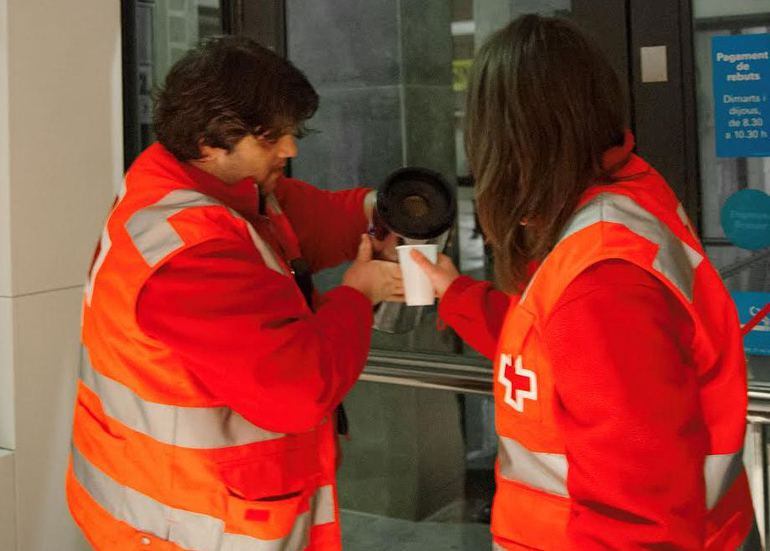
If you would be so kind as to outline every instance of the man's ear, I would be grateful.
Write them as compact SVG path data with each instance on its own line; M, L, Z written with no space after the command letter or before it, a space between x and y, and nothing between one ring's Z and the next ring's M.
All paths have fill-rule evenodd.
M200 139L198 143L200 157L196 160L200 162L208 163L217 161L221 156L227 153L223 148L213 147L204 143L203 139Z

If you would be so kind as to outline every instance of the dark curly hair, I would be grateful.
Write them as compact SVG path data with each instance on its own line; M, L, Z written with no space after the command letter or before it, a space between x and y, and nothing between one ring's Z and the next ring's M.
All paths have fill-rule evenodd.
M250 39L238 36L220 36L208 39L196 48L189 51L171 68L162 87L155 96L153 124L158 141L181 161L200 158L199 144L203 144L231 151L234 145L246 135L266 135L270 140L286 133L303 133L305 121L313 116L318 106L318 95L303 73L288 61Z

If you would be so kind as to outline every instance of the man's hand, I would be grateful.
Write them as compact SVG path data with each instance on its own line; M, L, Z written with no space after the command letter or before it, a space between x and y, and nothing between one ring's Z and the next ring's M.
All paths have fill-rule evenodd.
M357 256L353 263L344 274L342 284L355 288L365 295L375 304L385 301L404 302L402 278L400 267L397 263L380 260L373 260L372 239L366 234L362 234Z
M436 292L436 295L440 301L447 289L460 274L450 258L444 254L439 254L436 264L431 263L420 251L412 250L411 256L415 262L428 276L431 281Z
M374 258L382 260L387 260L393 262L398 262L398 255L395 247L399 244L399 239L397 235L389 231L383 240L379 240L375 237L371 237Z

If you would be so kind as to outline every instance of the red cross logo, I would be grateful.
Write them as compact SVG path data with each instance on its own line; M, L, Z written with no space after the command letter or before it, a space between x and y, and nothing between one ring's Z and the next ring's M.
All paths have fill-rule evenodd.
M519 412L523 412L525 399L537 400L537 379L534 372L523 367L522 356L517 356L515 362L512 364L512 356L508 354L502 354L500 360L500 365L498 377L498 382L502 384L505 388L504 401L509 405Z

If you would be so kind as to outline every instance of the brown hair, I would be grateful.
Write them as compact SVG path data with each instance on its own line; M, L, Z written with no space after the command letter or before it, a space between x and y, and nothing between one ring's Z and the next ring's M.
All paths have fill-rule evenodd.
M276 139L282 134L290 132L301 133L303 123L314 114L318 106L318 95L303 73L290 62L247 38L239 36L221 36L208 39L198 47L187 52L169 71L164 86L156 95L153 124L159 142L181 161L200 158L199 143L229 150L246 135L265 135L269 139Z
M591 183L610 177L602 168L602 154L611 147L623 143L626 112L624 96L619 80L606 58L579 30L567 21L525 14L489 38L479 52L474 64L467 101L466 149L474 178L480 223L494 254L495 272L498 283L505 290L519 290L527 281L526 267L530 261L543 259L555 244L564 225L575 209L580 196Z

